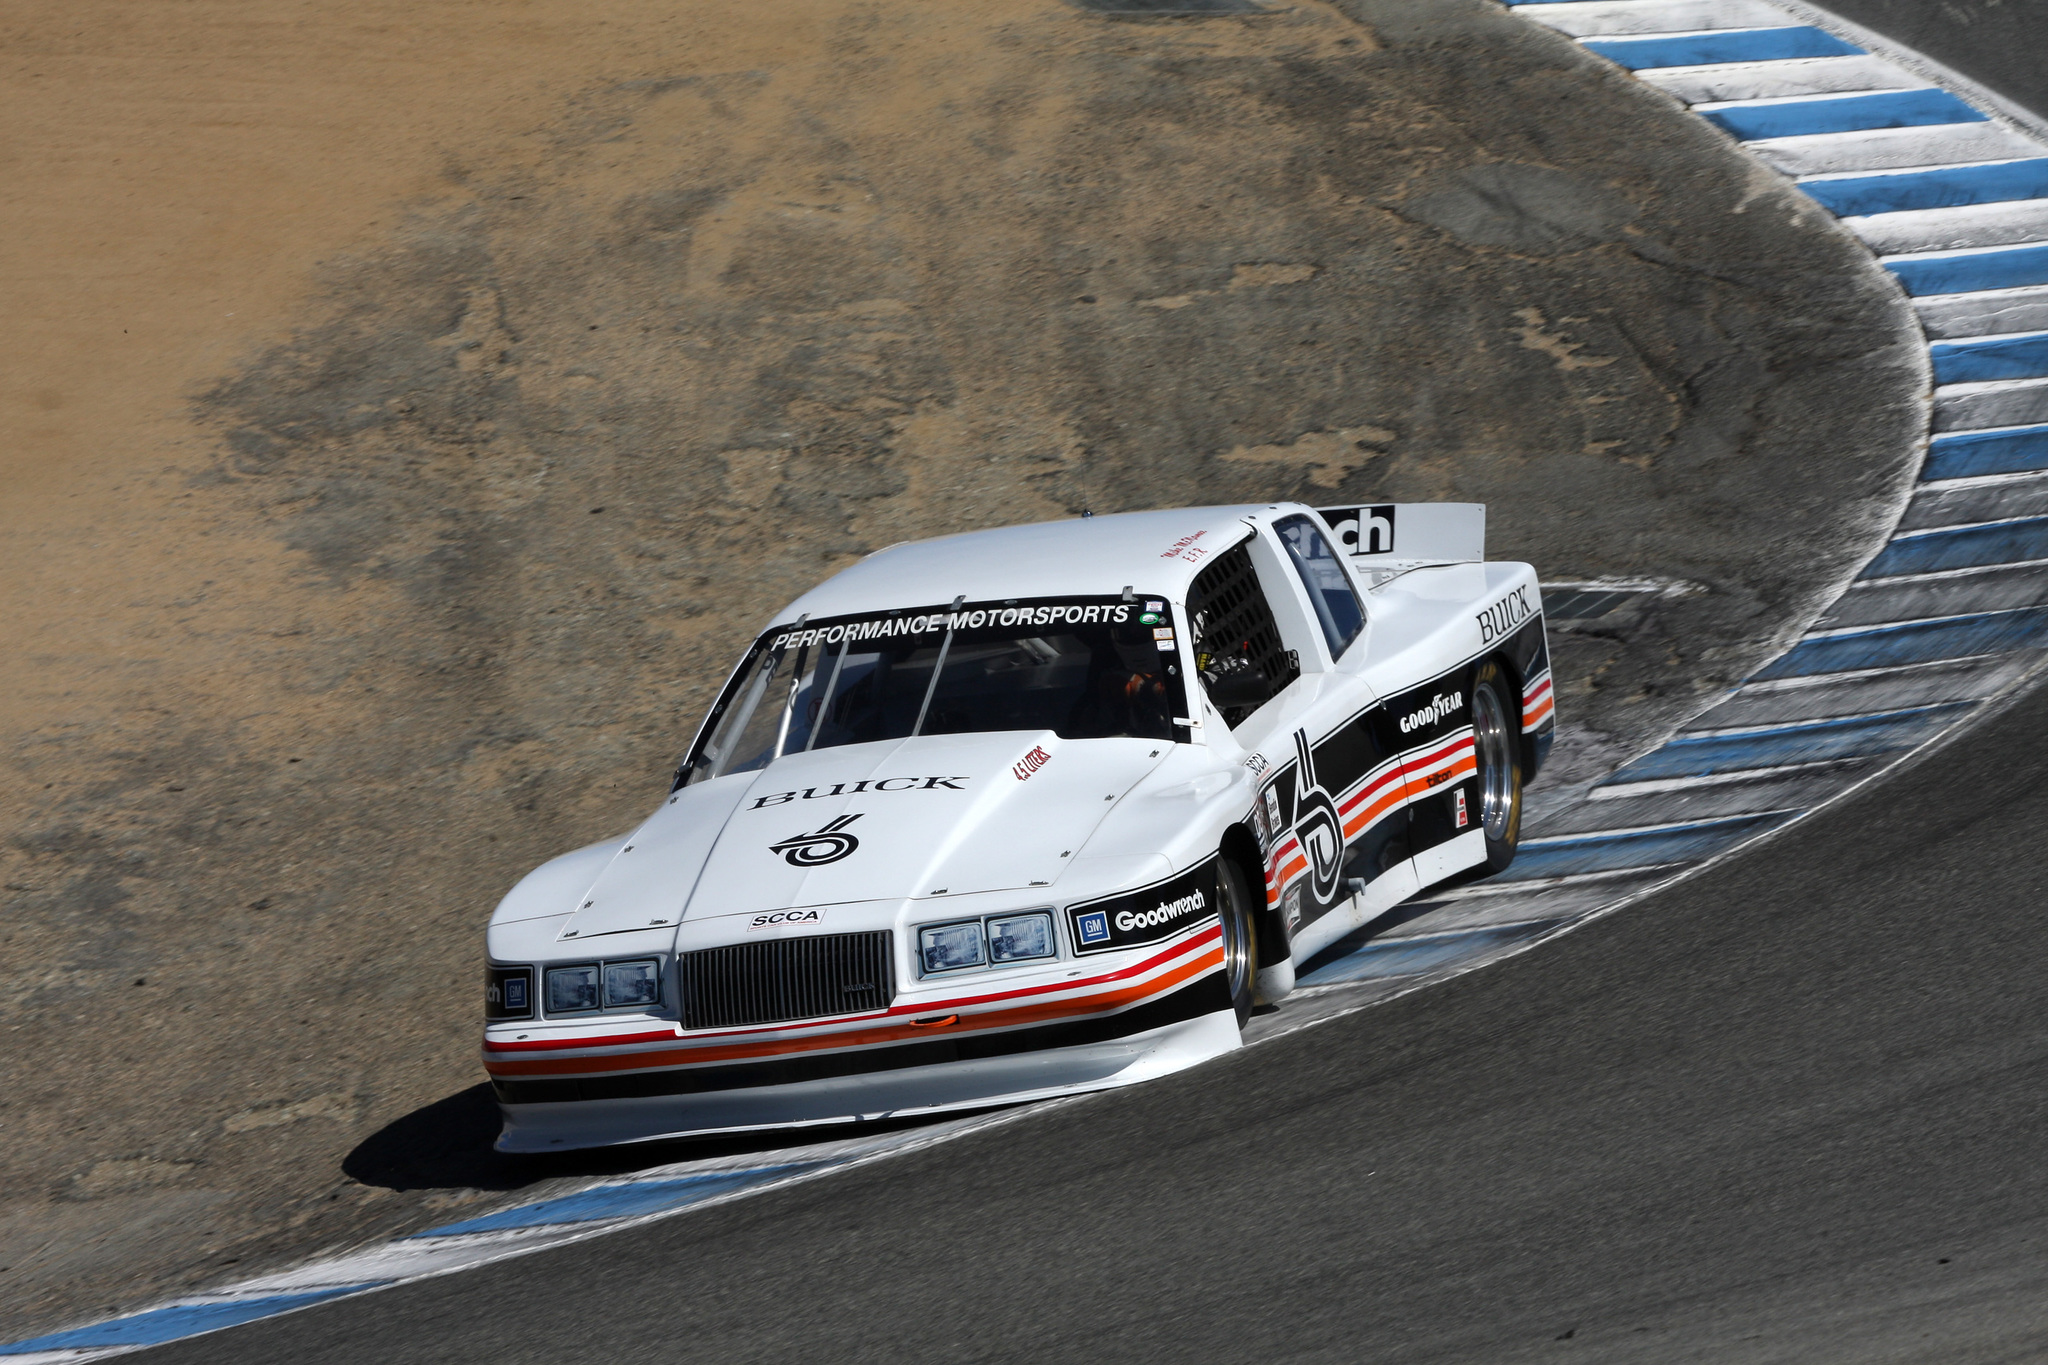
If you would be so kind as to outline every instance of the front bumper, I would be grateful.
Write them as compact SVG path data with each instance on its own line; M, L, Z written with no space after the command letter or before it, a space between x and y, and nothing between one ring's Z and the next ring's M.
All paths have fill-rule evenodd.
M1001 1103L1122 1084L1186 1066L1237 1045L1237 1029L1223 978L1220 931L1212 924L1085 981L1062 981L941 1001L902 1000L879 1015L702 1034L666 1031L607 1037L486 1041L486 1061L505 1120L500 1151L559 1150L717 1131L835 1122Z
M1240 1046L1235 1016L1226 1009L1106 1041L977 1059L949 1061L794 1082L678 1094L501 1104L505 1124L496 1149L513 1153L556 1151L726 1132L858 1122L1028 1101L1125 1085L1177 1071Z

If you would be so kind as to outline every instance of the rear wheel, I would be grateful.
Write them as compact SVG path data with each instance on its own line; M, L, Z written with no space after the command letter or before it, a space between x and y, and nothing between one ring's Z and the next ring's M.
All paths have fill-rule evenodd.
M1520 758L1519 707L1511 708L1508 700L1513 694L1500 664L1489 661L1481 666L1474 681L1471 711L1475 737L1480 825L1485 838L1486 864L1474 873L1488 875L1505 869L1513 860L1519 841L1522 806L1522 776Z
M1257 967L1256 923L1251 900L1241 871L1231 859L1225 857L1220 860L1219 890L1225 981L1239 1027L1243 1028L1251 1016Z

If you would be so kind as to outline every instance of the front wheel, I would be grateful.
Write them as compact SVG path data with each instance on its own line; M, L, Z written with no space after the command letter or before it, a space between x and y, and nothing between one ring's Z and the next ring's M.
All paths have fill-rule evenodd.
M1222 933L1224 978L1240 1030L1246 1025L1252 1013L1257 959L1256 923L1251 902L1242 873L1233 861L1226 857L1219 859L1219 911Z
M1471 710L1475 741L1480 823L1485 840L1486 862L1478 875L1490 875L1504 870L1512 861L1518 848L1522 807L1522 777L1520 757L1519 707L1510 708L1508 698L1514 695L1498 662L1483 663L1474 680Z

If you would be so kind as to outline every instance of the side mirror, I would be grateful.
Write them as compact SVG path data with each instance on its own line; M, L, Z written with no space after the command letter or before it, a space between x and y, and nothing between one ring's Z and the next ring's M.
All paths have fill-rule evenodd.
M1220 710L1256 708L1272 696L1271 683L1262 671L1255 669L1243 669L1225 673L1205 684L1211 703Z

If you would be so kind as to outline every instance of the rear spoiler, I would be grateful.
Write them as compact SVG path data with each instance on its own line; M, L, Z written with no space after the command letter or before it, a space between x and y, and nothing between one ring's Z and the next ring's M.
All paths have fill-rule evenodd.
M1340 548L1356 569L1375 583L1410 569L1431 565L1482 562L1485 555L1485 504L1464 503L1420 503L1416 504L1384 504L1317 509L1336 535Z

